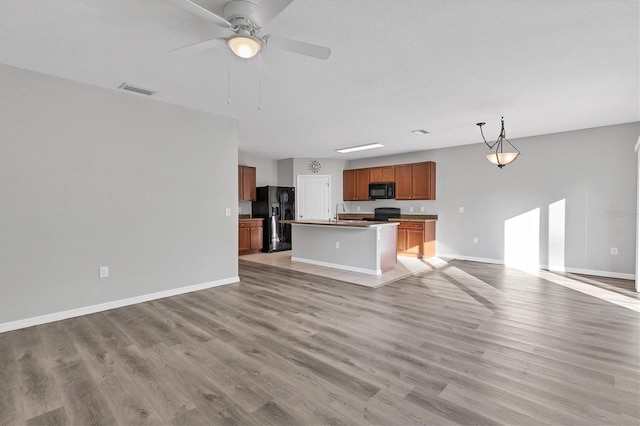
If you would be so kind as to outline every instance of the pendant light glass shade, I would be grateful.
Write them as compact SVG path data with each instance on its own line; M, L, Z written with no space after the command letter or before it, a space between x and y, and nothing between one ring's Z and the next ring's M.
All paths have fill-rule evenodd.
M504 119L502 116L501 121L501 131L499 137L493 144L489 144L486 140L481 127L487 123L482 122L477 124L480 128L481 133L484 143L492 150L495 148L494 152L486 155L487 160L501 168L508 164L512 163L521 154L505 136ZM505 147L505 141L509 145Z
M491 153L486 156L487 160L501 168L505 165L509 164L515 160L519 154L514 152L505 152L501 153Z
M253 57L261 50L262 44L258 38L252 36L238 35L232 37L227 40L227 44L234 54L241 58L248 59Z

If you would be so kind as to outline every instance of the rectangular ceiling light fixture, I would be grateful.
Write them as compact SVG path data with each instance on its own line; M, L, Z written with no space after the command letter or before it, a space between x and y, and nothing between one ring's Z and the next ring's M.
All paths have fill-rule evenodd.
M130 91L150 96L158 92L156 92L156 91L132 85L125 82L118 87L121 89Z
M344 148L338 149L336 149L337 152L342 153L346 153L364 150L382 147L385 146L379 143L372 143L370 144L362 145Z

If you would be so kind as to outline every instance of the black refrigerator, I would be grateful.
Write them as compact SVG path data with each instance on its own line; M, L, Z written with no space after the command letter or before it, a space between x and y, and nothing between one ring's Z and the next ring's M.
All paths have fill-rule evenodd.
M263 228L263 250L266 252L274 252L287 250L291 250L291 225L282 223L281 220L291 220L295 218L295 188L291 187L272 186L256 187L256 201L252 203L252 213L253 217L264 219Z

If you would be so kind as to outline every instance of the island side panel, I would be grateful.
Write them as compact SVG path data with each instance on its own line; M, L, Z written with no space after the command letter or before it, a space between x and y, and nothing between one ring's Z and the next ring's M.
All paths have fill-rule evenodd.
M378 243L380 254L380 268L383 273L396 269L397 264L397 241L398 233L397 226L382 226L379 227L381 235Z
M379 276L382 272L377 263L377 233L375 227L352 227L330 226L298 224L294 223L292 227L292 261L297 261L325 266ZM339 248L336 248L336 243L339 243Z

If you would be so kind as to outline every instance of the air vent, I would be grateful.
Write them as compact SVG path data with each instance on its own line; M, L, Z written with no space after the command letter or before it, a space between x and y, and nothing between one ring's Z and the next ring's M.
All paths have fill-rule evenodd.
M156 91L136 86L124 82L118 87L121 89L130 91L150 96L156 93Z
M410 133L418 135L422 135L430 133L429 132L423 129L416 129L418 130L414 130L410 131Z

